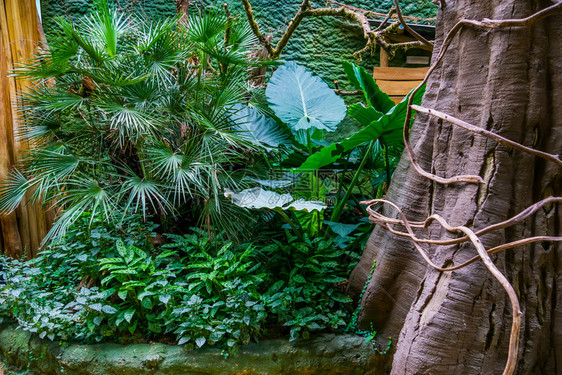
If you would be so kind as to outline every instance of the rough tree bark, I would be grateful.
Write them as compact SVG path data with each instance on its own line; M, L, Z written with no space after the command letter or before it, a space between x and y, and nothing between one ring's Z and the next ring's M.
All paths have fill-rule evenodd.
M501 374L506 362L512 314L506 292L479 261L455 272L440 273L427 266L408 239L398 237L377 226L372 234L360 262L350 277L349 292L357 297L367 282L358 316L360 328L377 330L381 346L385 345L390 335L393 339L392 355L381 356L379 365L393 374ZM485 128L517 142L554 154L560 154L562 149L562 12L529 27L490 31L465 28L455 39L444 60L429 80L422 106L436 109ZM544 197L562 194L562 169L552 163L506 147L435 118L420 114L415 121L410 138L420 165L426 170L445 177L463 174L477 174L483 177L485 185L459 183L447 186L432 182L418 174L404 154L386 197L400 206L410 220L423 220L432 213L438 213L453 225L465 225L476 230L511 217ZM562 374L562 246L558 243L539 242L491 255L493 260L513 284L518 294L523 312L517 374ZM445 33L461 18L480 20L484 18L506 19L526 17L554 3L549 1L498 0L484 1L450 0L439 12L434 56L438 53ZM528 236L562 234L562 207L550 204L519 225L481 236L486 249ZM435 263L442 266L458 264L477 254L471 244L428 248ZM435 239L448 237L447 233L436 224L419 234ZM369 281L369 273L374 259L377 264ZM385 208L384 213L392 216L392 209Z
M190 1L188 0L176 0L176 7L178 14L181 14L184 21L187 21L189 13L189 9Z
M32 57L37 51L38 42L44 40L42 28L37 15L35 0L0 0L0 179L4 179L22 151L30 146L21 142L16 137L21 121L17 108L17 99L19 94L31 83L8 76L11 69L20 63ZM0 215L0 251L14 257L25 255L32 258L36 253L52 219L51 215L46 215L41 207L32 205L17 208L16 212L6 215Z

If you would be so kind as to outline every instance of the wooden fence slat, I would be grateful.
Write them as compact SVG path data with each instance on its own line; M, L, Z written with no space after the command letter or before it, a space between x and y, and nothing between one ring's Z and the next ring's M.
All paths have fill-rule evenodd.
M412 68L390 67L375 67L373 71L373 77L376 80L407 81L414 80L423 80L428 70L428 67Z
M393 95L398 96L405 96L414 88L421 82L419 81L395 81L377 80L376 82L379 87L382 91L388 95L393 96Z

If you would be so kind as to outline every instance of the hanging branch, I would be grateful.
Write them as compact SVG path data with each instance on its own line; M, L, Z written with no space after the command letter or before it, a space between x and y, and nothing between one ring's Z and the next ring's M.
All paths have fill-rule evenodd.
M392 16L396 11L396 8L392 7L389 11L387 15L385 17L381 22L381 23L374 31L376 32L383 28L387 23Z
M372 222L383 227L396 235L403 237L410 238L426 262L435 269L443 272L457 270L466 266L481 258L475 257L460 265L447 268L443 268L438 266L432 262L427 253L419 244L432 244L441 246L466 243L471 239L467 235L456 239L446 239L436 240L419 238L413 233L413 228L424 229L428 227L432 222L436 221L443 226L444 219L440 216L436 214L432 214L423 222L409 222L398 206L391 202L383 199L376 199L359 203L364 204L368 204L367 211ZM550 197L529 207L518 215L506 221L489 226L473 233L478 237L491 232L509 227L527 218L532 215L542 206L555 202L559 203L562 202L562 197ZM537 236L519 240L492 248L487 252L491 254L526 244L539 241L550 241L557 242L562 241L562 237L544 236ZM378 212L380 207L373 209L371 206L385 202L395 208L398 212L400 219L395 219L384 216ZM404 226L408 231L404 232L393 229L394 225Z
M269 38L264 37L262 33L260 32L259 27L254 17L254 13L251 5L248 0L241 0L250 26L254 34L264 46L268 52L270 56L273 56L275 52L272 46Z
M377 44L380 44L384 49L389 51L393 48L410 48L415 47L432 50L432 43L425 43L421 41L398 43L392 43L386 40L389 35L398 29L399 23L393 23L382 31L378 29L391 18L393 10L387 15L381 14L387 17L375 32L371 29L367 14L373 14L380 15L379 13L371 12L333 1L327 2L338 6L337 8L331 7L317 8L313 8L309 0L303 0L297 12L291 20L287 28L277 43L275 48L270 40L262 34L255 19L253 10L249 0L241 0L249 23L252 30L267 50L271 59L278 59L298 27L305 18L322 17L334 17L352 22L360 25L363 31L363 36L367 40L364 48L354 53L359 59L363 53L374 50Z
M326 0L326 3L330 4L334 4L334 5L347 7L349 9L354 11L363 13L368 16L381 17L388 17L388 14L372 11L360 8L355 7L342 3L332 0ZM415 21L435 21L436 19L435 17L427 18L411 16L403 16L404 19ZM391 16L395 12L395 8L390 8L393 9Z
M433 49L433 43L430 42L410 27L405 21L403 16L402 15L399 5L398 0L394 0L395 7L397 16L398 16L400 22L406 31L411 34L414 38L424 45L428 46L429 48Z
M562 203L562 197L548 197L530 206L520 213L507 220L486 227L477 231L476 235L481 236L491 232L509 227L516 223L521 221L537 212L541 208L546 205L557 203ZM420 243L427 243L441 245L450 245L459 244L467 241L468 237L461 237L456 239L438 240L431 240L417 239L416 241ZM436 218L432 215L422 222L409 222L409 225L413 228L423 229L428 227ZM379 223L375 221L378 219L378 214L377 210L369 209L367 211L370 216L372 222L383 225L382 221ZM385 224L400 225L401 221L397 219L391 220L393 219L384 218ZM394 230L390 226L388 229L393 233L402 236L407 237L411 236L408 233ZM365 204L373 205L372 201L362 202Z

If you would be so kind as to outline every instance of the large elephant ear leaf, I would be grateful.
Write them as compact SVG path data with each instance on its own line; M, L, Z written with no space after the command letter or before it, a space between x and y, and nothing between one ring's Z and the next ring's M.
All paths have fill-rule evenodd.
M230 117L236 124L232 129L240 132L240 137L257 146L263 147L269 151L277 147L281 144L287 144L291 142L288 135L273 119L269 118L250 107L244 107L239 104L233 107L234 112Z
M339 97L318 77L313 75L294 62L289 62L275 70L266 90L267 99L271 107L279 118L290 126L293 131L304 130L312 128L330 131L335 131L337 126L346 115L346 107L344 101Z
M295 198L290 194L280 194L273 191L265 190L261 188L250 188L237 193L229 190L224 191L225 197L231 198L233 203L240 207L251 209L289 210L309 212L316 211L320 212L328 207L323 202L315 201L307 201Z
M348 62L344 61L342 63L345 72L352 85L358 90L364 91L363 92L365 100L369 106L383 113L387 113L395 104L389 96L380 90L374 78L364 68Z

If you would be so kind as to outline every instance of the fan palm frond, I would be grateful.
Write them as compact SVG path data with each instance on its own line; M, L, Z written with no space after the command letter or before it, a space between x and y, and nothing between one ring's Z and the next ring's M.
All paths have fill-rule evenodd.
M56 151L44 149L35 149L28 154L25 159L28 163L27 172L37 178L42 179L48 178L54 181L59 181L63 180L74 173L78 166L80 161L76 156L64 152L64 150L58 150Z
M117 53L119 37L125 32L132 21L132 19L123 13L119 13L115 11L110 10L107 0L98 0L94 3L95 8L87 22L83 26L84 32L91 37L92 42L96 44L104 50L110 57L114 57Z
M126 104L122 98L114 97L113 100L104 102L100 104L100 108L106 112L108 116L111 128L116 132L115 136L118 140L119 144L123 145L128 141L137 141L141 136L146 135L157 128L159 124L159 120L149 112L132 104Z
M192 15L189 24L180 23L178 17L154 23L148 23L110 9L107 0L96 0L93 16L71 22L61 18L56 20L60 32L50 40L51 45L14 73L18 76L37 79L36 85L23 95L20 109L26 118L18 137L33 144L23 161L21 173L15 169L0 186L0 211L11 211L26 198L46 204L55 204L63 211L47 239L60 238L72 222L87 211L97 218L116 219L119 212L141 211L144 219L153 214L164 216L181 208L192 224L202 214L214 229L237 231L233 215L247 222L247 213L224 199L224 189L239 190L245 188L249 180L244 178L249 156L262 161L261 146L274 147L281 134L256 116L246 122L233 117L234 107L248 102L248 98L260 94L247 82L252 67L260 63L249 54L256 40L246 23L232 18L217 10L200 15Z
M112 218L115 208L115 204L111 193L108 188L98 181L90 179L75 179L66 184L66 191L61 196L57 204L65 208L63 212L57 219L53 226L44 239L43 243L53 240L59 240L63 238L67 229L71 225L82 215L86 212L91 212L91 217L90 224L95 218L100 216L106 219Z
M207 199L203 207L199 221L199 226L210 226L209 231L211 230L215 233L224 233L232 240L239 240L250 233L251 229L255 227L256 219L255 215L252 215L249 210L235 205L226 198L218 196L214 196Z
M17 208L24 198L26 193L33 184L27 180L25 176L17 169L13 169L8 175L6 179L0 184L0 214L8 213L13 211Z
M121 200L126 199L125 205L122 211L126 212L131 208L135 213L140 209L145 220L148 212L157 213L162 213L171 212L173 207L167 199L162 190L163 186L154 180L148 177L142 178L134 174L125 178L119 194Z
M189 18L189 26L187 32L191 40L202 45L206 45L211 46L216 43L216 38L226 29L228 22L226 15L219 11L216 10L212 10L201 15L191 15Z
M31 106L33 110L40 110L49 113L55 113L73 110L75 110L83 105L86 99L76 94L57 87L41 86L30 87L27 93L24 94L24 105Z
M98 63L102 63L108 59L108 58L104 52L97 43L93 42L90 38L84 35L77 30L75 28L72 23L62 18L57 18L56 21L57 24L67 37L75 41L86 53L93 60Z

